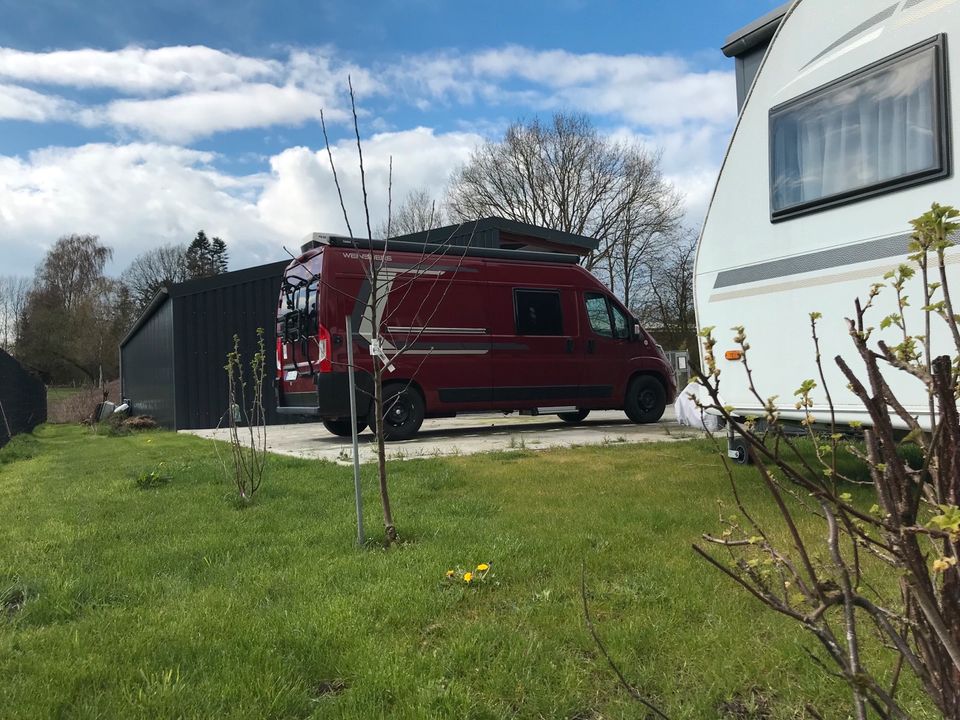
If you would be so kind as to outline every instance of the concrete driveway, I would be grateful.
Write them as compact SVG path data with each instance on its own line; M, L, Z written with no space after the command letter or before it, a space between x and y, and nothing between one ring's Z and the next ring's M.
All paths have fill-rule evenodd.
M554 416L471 415L425 421L418 435L410 441L387 443L387 454L389 459L405 459L462 455L516 449L542 449L580 445L602 445L645 442L669 442L703 436L699 432L677 425L672 407L668 407L660 422L648 425L634 425L620 411L594 411L582 425L570 426ZM320 423L269 426L268 431L268 448L271 452L305 458L322 459L345 464L351 463L351 441L328 433ZM374 435L368 430L359 436L361 463L375 460ZM226 430L182 430L204 438L228 439Z

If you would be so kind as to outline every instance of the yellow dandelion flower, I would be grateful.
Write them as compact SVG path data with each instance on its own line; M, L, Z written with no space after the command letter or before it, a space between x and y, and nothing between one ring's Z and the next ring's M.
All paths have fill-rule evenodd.
M481 572L485 572L489 569L489 565L486 563L482 563L477 566L477 571Z
M943 557L934 561L933 566L934 572L941 573L945 572L953 566L957 564L956 558L949 557Z
M465 572L463 576L463 580L467 583L471 582L473 578L473 573L469 572Z
M447 570L445 574L447 578L451 578L455 575L455 571L453 570Z

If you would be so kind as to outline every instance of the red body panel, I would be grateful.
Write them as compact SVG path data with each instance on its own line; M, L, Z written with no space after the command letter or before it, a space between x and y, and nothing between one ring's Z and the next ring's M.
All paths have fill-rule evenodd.
M609 338L592 330L583 294L600 293L633 323L632 318L597 279L578 265L442 255L428 260L416 253L373 251L374 261L385 263L381 291L389 290L378 308L383 319L386 355L393 358L394 371L384 373L384 381L409 380L423 393L428 417L472 411L576 407L586 409L622 409L628 383L637 373L655 374L665 387L668 403L677 392L672 372L662 352L644 330L628 339ZM326 404L319 364L324 353L316 333L326 330L330 337L328 352L332 374L342 376L347 370L346 316L353 318L355 364L359 369L372 370L370 350L372 298L363 266L369 262L369 251L327 246L307 252L288 266L286 277L316 281L294 300L310 315L301 338L282 343L277 385L279 407L302 408L325 418L344 417L342 402ZM517 314L527 301L538 306L542 316L552 313L559 297L558 332L534 334L521 333ZM282 292L278 308L278 337L285 337L282 331L290 297ZM525 308L534 317L538 309Z

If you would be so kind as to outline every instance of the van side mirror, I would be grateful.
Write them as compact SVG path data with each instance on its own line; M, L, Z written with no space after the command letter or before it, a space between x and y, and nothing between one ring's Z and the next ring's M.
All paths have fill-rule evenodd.
M633 325L633 331L631 339L638 339L641 335L641 328L640 324L635 322Z

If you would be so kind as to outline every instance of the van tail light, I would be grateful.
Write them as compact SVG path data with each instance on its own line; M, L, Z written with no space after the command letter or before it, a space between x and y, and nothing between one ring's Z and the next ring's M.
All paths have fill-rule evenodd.
M332 372L331 353L331 336L328 330L324 326L320 325L318 329L317 339L318 347L318 372L323 373L327 373Z
M283 369L282 348L282 340L278 337L276 340L276 376L277 380L282 379Z

